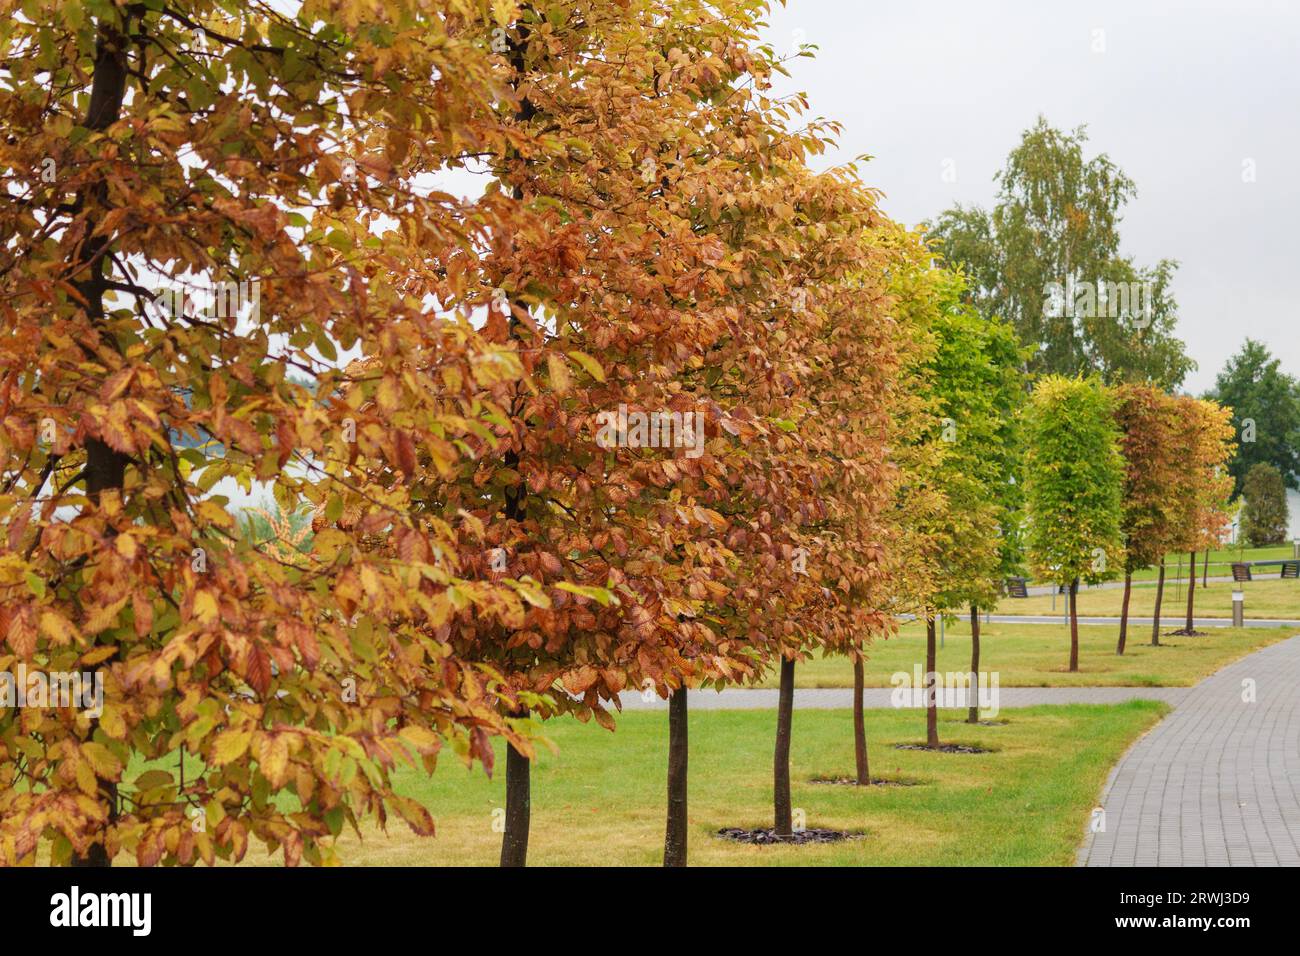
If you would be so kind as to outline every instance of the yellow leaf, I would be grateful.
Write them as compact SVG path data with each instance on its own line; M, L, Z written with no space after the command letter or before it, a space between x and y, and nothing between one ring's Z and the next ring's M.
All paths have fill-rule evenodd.
M214 742L212 760L215 765L222 766L240 758L246 751L252 738L252 730L237 730L229 729L218 734Z
M287 781L288 757L288 742L285 734L264 734L259 739L257 749L257 758L261 772L273 787L280 787Z
M393 377L384 377L379 384L376 395L376 401L381 411L385 413L392 413L401 407L402 401L402 392L398 383Z
M590 375L599 382L603 382L606 380L604 370L597 360L583 352L575 350L567 352L569 357L578 363Z
M102 744L89 740L81 745L81 754L90 764L98 777L109 780L116 780L122 773L122 764L115 754Z
M128 560L132 560L135 556L138 550L136 539L130 533L124 533L116 537L114 545L118 553Z
M211 592L205 590L196 592L193 603L193 618L203 625L211 624L217 620L219 611L216 599Z
M563 394L571 389L573 382L568 366L563 357L551 352L547 357L548 374L552 388L558 393Z
M40 630L56 645L69 645L77 636L77 632L74 626L61 614L54 610L45 610L40 617Z
M399 736L421 753L430 753L435 752L439 749L440 741L436 734L424 727L416 725L409 725L399 730Z
M99 723L100 729L109 737L116 740L121 740L125 739L127 731L121 708L115 705L105 704Z

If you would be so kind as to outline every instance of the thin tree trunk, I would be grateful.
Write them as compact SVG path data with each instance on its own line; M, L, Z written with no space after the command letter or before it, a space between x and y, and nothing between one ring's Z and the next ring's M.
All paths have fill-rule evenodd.
M508 744L506 769L507 806L500 861L501 867L524 867L526 863L530 827L531 799L530 761ZM508 521L517 525L525 520L527 509L527 487L522 478L515 484L504 489L504 515ZM510 40L510 62L517 75L511 81L512 88L516 90L527 67L523 42L526 32L517 40ZM509 339L520 340L520 320L515 313L516 308L528 313L528 303L521 298L512 300L507 322ZM526 96L513 116L518 124L527 123L536 113L535 107ZM520 464L520 451L512 447L502 456L505 468L518 472ZM516 201L524 198L523 187L517 184L511 192ZM517 394L512 397L512 407Z
M1070 583L1069 596L1069 607L1071 640L1070 661L1069 672L1078 672L1078 629L1077 596L1079 581L1077 577Z
M937 668L936 629L934 616L931 612L927 617L926 683L927 727L927 747L938 748L940 744L937 728Z
M1208 547L1204 555L1203 567L1203 572L1202 587L1208 587L1208 569L1210 553L1210 549Z
M791 835L793 831L790 782L790 754L795 662L791 659L783 658L780 667L780 682L774 762L774 824L777 835Z
M970 609L972 644L971 669L971 692L975 695L969 710L967 722L973 724L977 724L979 719L978 712L979 708L978 685L980 646L980 623L977 605L972 602Z
M667 816L665 836L664 867L684 867L687 863L688 836L687 807L687 789L688 769L687 688L683 686L671 693L669 700L669 741L667 795Z
M1116 655L1123 655L1125 650L1127 629L1131 595L1132 573L1130 569L1126 568L1120 620L1119 633Z
M1188 584L1185 629L1186 634L1190 635L1194 633L1194 603L1195 581L1195 567L1196 551L1192 550L1190 554L1190 564Z
M869 768L863 704L864 690L864 664L860 658L854 661L853 721L854 725L855 749L856 784L860 786L866 786L870 784Z
M125 37L114 27L100 20L98 30L92 89L83 125L90 130L104 130L119 119L125 96L128 71ZM92 218L87 231L89 235L73 265L72 273L85 275L73 283L84 301L87 317L96 325L103 321L104 313L103 298L107 287L103 271L103 262L113 237L109 234L94 236L96 221ZM87 497L97 507L102 491L123 488L128 458L98 439L88 438L85 443L87 458L85 477ZM85 856L74 853L70 863L74 867L109 867L112 863L102 838L90 845ZM110 827L118 820L118 789L115 782L99 779L97 787L109 806L107 823ZM99 180L77 198L106 208L109 197L107 180ZM91 719L91 734L98 725L98 719Z
M1159 637L1160 631L1161 609L1166 570L1166 565L1163 556L1159 564L1157 588L1153 613L1153 625L1151 646L1160 646Z
M530 762L526 756L508 744L506 764L506 809L500 859L500 867L525 867L526 863L529 837L531 806Z

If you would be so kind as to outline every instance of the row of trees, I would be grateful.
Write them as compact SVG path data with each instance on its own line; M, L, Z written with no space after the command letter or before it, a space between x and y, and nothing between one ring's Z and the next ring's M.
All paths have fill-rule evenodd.
M567 715L608 726L623 691L653 692L669 701L665 864L686 862L687 693L781 674L774 772L774 827L791 833L789 766L795 665L815 652L843 653L855 661L857 782L870 783L861 693L866 648L909 612L925 620L931 674L938 614L970 609L973 671L979 668L978 616L1024 556L1065 583L1105 572L1081 561L1127 562L1117 400L1092 379L1043 378L1029 400L1022 335L969 300L968 279L934 264L926 240L889 221L852 168L810 170L836 130L770 90L782 61L758 40L764 0L597 0L492 4L306 4L294 15L255 3L221 11L203 0L85 5L50 0L0 24L1 165L10 187L0 206L0 615L5 665L102 679L104 708L12 708L0 715L0 858L25 863L47 842L53 861L103 865L125 850L143 864L242 859L252 838L293 862L330 863L341 830L396 813L421 835L433 832L430 812L392 787L399 765L431 770L446 752L493 772L495 737L506 741L504 866L527 862L533 752L545 720ZM1169 416L1175 441L1205 444L1174 487L1199 510L1154 518L1180 548L1214 506L1202 480L1219 460L1209 411L1188 431L1189 407ZM286 515L312 510L311 535L241 536L221 489L267 487ZM240 294L204 309L175 292L227 280ZM476 173L484 188L464 197L436 188L448 172ZM926 741L939 745L933 697Z
M890 313L905 306L899 275L927 290L934 283L924 246L887 221L851 168L813 174L807 162L835 131L769 91L781 63L756 37L765 4L756 0L421 5L308 4L293 16L258 4L231 11L180 0L167 4L35 4L1 26L3 166L12 188L0 207L3 288L0 605L7 665L91 674L106 690L102 714L75 707L9 709L0 718L0 855L27 862L45 840L53 861L103 865L125 850L143 864L242 859L252 838L293 862L330 862L341 829L397 813L419 834L433 832L429 810L393 790L392 771L406 763L431 771L445 749L492 772L494 736L507 741L504 865L526 862L532 758L541 720L567 713L613 727L609 706L629 687L670 700L666 864L685 862L687 689L752 680L781 666L786 755L794 662L819 648L861 657L868 641L893 627L892 577L908 573L890 545L908 532L893 503L902 474L888 447L933 438L928 417L900 413L899 371L929 362L928 338ZM311 535L262 539L239 534L218 483L267 487L285 514L312 509ZM456 197L432 179L458 169L483 177L481 194ZM227 279L241 295L202 309L186 290ZM777 829L789 833L788 758L777 788Z
M1123 575L1124 586L1117 652L1122 655L1126 646L1132 575L1137 569L1159 566L1151 643L1158 646L1167 553L1188 550L1193 561L1183 633L1194 634L1195 555L1198 550L1219 543L1228 522L1231 479L1226 467L1233 451L1230 411L1208 400L1171 395L1150 384L1127 384L1111 389L1097 380L1048 377L1038 382L1027 418L1028 457L1026 475L1032 565L1039 578L1069 589L1071 640L1070 671L1078 670L1077 593L1080 581L1096 583Z

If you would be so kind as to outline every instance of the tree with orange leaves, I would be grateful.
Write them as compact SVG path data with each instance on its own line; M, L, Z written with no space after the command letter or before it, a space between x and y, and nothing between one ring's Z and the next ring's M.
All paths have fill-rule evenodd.
M1168 550L1170 523L1179 499L1171 490L1177 483L1178 451L1175 429L1178 401L1153 385L1130 383L1116 387L1115 417L1120 431L1120 449L1125 463L1122 528L1125 543L1124 588L1116 653L1122 655L1125 649L1133 571L1161 563L1160 578L1157 596L1157 608L1163 587L1163 559Z
M1190 636L1198 633L1194 627L1194 609L1196 566L1196 551L1217 546L1229 522L1228 506L1234 482L1226 467L1235 453L1235 431L1231 423L1231 411L1211 400L1180 396L1176 400L1175 442L1179 461L1173 486L1169 491L1174 510L1171 526L1171 548L1189 551L1190 560L1185 624L1173 634ZM1159 613L1158 607L1155 616L1153 643L1158 641Z
M237 7L179 0L164 4L31 2L1 21L0 123L0 158L9 187L0 204L0 664L85 677L103 690L96 706L29 706L0 713L0 860L29 863L46 840L54 863L109 864L122 851L145 865L243 858L250 838L282 852L286 864L331 862L341 828L397 812L420 835L434 829L427 808L394 792L390 774L401 763L431 768L446 740L467 761L491 762L493 733L523 743L499 711L510 691L494 670L459 656L428 622L472 602L483 620L509 617L518 586L463 579L468 525L420 513L417 462L454 470L505 415L493 396L525 374L515 353L418 297L434 287L451 301L492 232L497 212L417 188L419 175L506 148L510 133L496 112L503 90L483 39L497 23L454 3L368 5L337 4L308 2L294 15L260 2ZM228 507L230 487L266 487L287 514L306 503L320 510L316 534L294 547L240 535ZM456 244L469 251L442 273L416 250ZM344 370L341 351L365 358Z

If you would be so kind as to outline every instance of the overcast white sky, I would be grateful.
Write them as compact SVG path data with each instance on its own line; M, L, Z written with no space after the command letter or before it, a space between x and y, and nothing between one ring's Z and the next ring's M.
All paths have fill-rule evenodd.
M1291 291L1297 272L1296 223L1300 205L1300 5L1290 0L1059 2L1043 0L793 0L773 10L767 36L780 51L804 42L820 46L816 59L794 60L792 88L808 92L813 114L839 119L846 125L837 162L867 152L876 158L865 168L867 181L885 192L885 211L911 225L957 202L991 205L996 173L1021 134L1041 112L1057 128L1087 124L1092 152L1105 152L1136 182L1138 193L1122 223L1123 250L1145 265L1165 256L1181 263L1174 287L1180 310L1179 333L1199 366L1184 386L1200 394L1247 335L1266 342L1291 374L1300 375L1300 346ZM1256 181L1243 182L1244 161L1253 160ZM946 159L956 171L956 183L943 180Z

